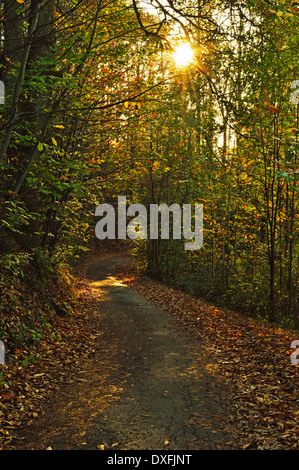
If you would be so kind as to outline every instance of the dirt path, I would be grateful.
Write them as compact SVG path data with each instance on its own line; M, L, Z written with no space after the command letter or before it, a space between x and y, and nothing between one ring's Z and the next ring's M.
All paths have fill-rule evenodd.
M74 379L55 394L47 405L45 415L20 434L15 443L15 449L79 449L166 450L223 449L236 448L234 433L228 427L230 410L229 403L230 392L217 376L216 367L201 343L187 333L171 315L150 304L146 300L118 281L113 275L113 269L122 258L111 258L92 265L87 272L96 300L95 316L98 327L97 339L94 354L88 361L82 361Z

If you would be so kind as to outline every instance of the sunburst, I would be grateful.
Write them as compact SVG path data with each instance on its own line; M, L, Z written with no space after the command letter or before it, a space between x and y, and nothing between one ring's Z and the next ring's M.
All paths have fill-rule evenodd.
M177 66L182 67L188 66L193 60L194 58L194 52L191 46L188 42L184 42L186 43L182 43L179 45L174 53L173 57Z

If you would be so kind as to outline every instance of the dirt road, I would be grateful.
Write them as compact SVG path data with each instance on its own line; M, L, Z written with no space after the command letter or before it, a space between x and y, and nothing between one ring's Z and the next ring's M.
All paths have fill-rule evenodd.
M229 392L224 383L217 377L216 366L201 343L186 332L171 315L150 304L119 281L113 274L114 267L123 259L115 257L93 264L86 273L98 305L95 314L98 324L96 348L92 358L80 364L74 380L59 391L49 401L44 416L22 433L18 440L18 449L86 449L159 450L230 449L235 448L233 432L228 427L230 413Z

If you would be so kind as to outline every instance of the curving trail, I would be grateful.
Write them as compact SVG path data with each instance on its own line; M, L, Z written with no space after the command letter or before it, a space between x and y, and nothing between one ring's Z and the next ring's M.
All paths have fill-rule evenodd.
M113 268L124 259L115 256L94 264L87 270L87 277L92 287L97 306L95 313L98 327L98 337L94 355L78 369L75 380L52 397L47 406L45 416L28 428L19 442L22 449L44 449L50 447L54 450L63 449L168 450L233 449L234 434L228 427L229 417L229 391L214 371L214 365L201 343L186 332L171 315L152 305L116 279L113 275Z

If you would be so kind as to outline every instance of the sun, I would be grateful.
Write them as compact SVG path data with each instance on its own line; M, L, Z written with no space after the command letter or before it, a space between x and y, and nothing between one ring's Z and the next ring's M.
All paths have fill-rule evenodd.
M186 42L179 45L174 53L174 59L177 65L182 67L186 66L190 64L194 58L194 53L192 49L190 44Z

